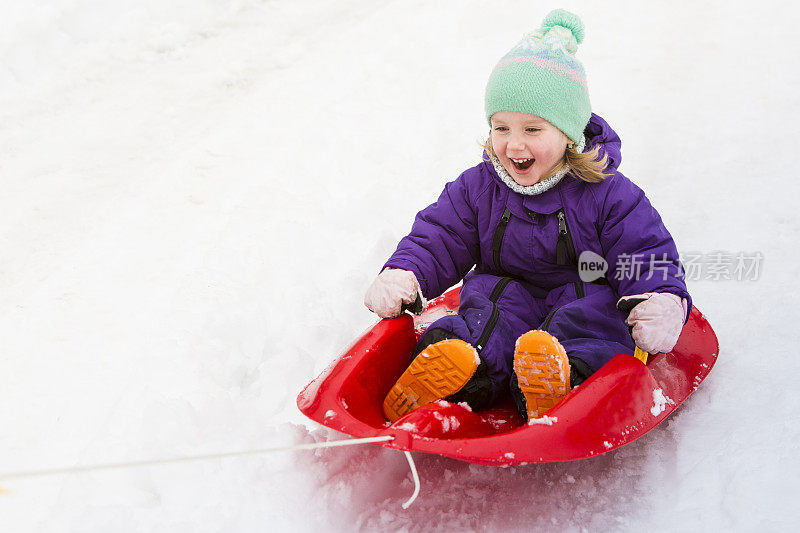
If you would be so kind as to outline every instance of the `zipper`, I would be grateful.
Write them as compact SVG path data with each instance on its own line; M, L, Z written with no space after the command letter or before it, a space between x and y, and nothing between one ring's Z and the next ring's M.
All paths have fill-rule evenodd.
M557 308L553 309L548 315L544 321L541 326L541 330L546 331L547 331L548 328L552 320L554 315L563 305Z
M576 296L579 299L583 298L585 294L584 293L584 288L582 280L581 282L575 282L574 285Z
M565 265L568 257L573 264L577 265L577 256L567 222L564 210L560 209L557 213L558 223L557 260L557 264L561 265ZM575 282L574 285L576 296L579 300L585 296L583 282Z
M496 302L500 297L505 288L512 280L512 278L505 277L496 284L489 298L493 305L491 314L488 321L475 346L476 351L480 353L487 342L499 318L499 309Z
M506 207L500 219L494 235L492 244L494 265L498 272L503 272L500 262L500 256L502 244L506 229L511 216L510 210Z
M556 312L566 305L565 304L553 309L548 315L543 322L540 327L541 330L547 331L554 316ZM584 296L583 286L582 282L574 283L576 290L576 294L578 299L583 298Z
M557 211L558 225L557 260L559 265L565 265L568 257L573 263L578 263L574 246L563 209Z

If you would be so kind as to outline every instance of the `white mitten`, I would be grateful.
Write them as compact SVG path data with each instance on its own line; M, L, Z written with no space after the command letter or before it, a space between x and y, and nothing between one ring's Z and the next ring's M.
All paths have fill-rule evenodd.
M666 353L671 351L677 342L684 324L688 307L685 299L670 293L645 293L620 298L617 305L621 309L630 308L631 303L635 305L628 315L627 324L632 327L632 336L637 346L650 353ZM645 300L640 303L635 304L635 300Z
M382 318L391 318L399 316L402 312L402 304L411 304L416 301L418 294L422 301L421 290L417 279L412 272L399 269L385 268L367 290L364 301L367 308Z

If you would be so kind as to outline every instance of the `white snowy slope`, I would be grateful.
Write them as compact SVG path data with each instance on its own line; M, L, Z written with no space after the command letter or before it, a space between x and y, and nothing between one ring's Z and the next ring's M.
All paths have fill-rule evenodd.
M266 448L342 437L305 420L295 407L296 394L375 319L362 305L363 292L420 209L435 199L444 183L477 162L487 129L482 111L483 87L494 62L558 3L517 0L496 2L157 0L5 0L0 9L0 473ZM684 252L762 253L761 273L756 281L692 281L689 289L721 339L720 359L707 381L669 421L629 446L587 461L497 469L416 454L423 490L410 510L399 508L414 488L402 453L367 446L0 481L0 522L4 531L454 531L639 531L792 530L798 521L800 374L796 301L800 234L795 146L797 116L796 8L779 2L574 2L564 5L583 16L588 34L578 53L588 70L593 107L623 137L623 171L645 189Z

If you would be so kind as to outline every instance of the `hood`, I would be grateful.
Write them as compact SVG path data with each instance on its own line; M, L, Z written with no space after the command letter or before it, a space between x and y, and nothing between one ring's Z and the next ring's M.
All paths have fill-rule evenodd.
M609 157L608 166L617 169L621 163L621 139L605 120L596 114L592 113L588 124L584 131L586 139L586 146L585 151L593 148L596 146L600 146L600 158L605 154Z

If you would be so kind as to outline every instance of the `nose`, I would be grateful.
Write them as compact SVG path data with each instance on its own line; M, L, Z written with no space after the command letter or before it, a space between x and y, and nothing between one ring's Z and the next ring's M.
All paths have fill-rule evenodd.
M512 134L509 139L507 145L510 150L515 151L522 151L526 148L522 137L517 134Z

